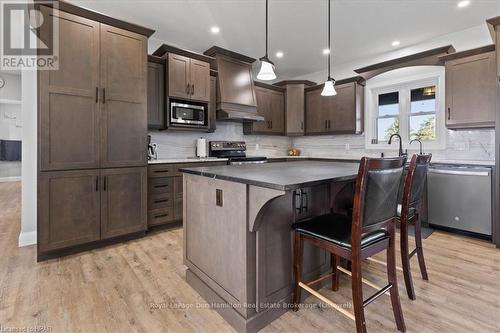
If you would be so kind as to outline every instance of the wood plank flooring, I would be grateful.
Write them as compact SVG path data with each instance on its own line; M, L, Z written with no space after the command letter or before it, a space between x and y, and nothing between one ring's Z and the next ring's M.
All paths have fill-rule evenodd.
M233 332L232 328L213 310L208 308L201 297L187 285L184 279L185 273L182 263L182 230L159 231L140 239L51 261L36 263L36 247L17 248L20 220L20 182L0 183L0 328L28 329L38 327L55 332ZM423 242L430 282L421 281L416 260L412 262L417 301L407 299L402 274L398 271L400 294L408 332L500 332L500 251L487 242L436 232ZM303 302L309 306L295 313L290 311L261 331L263 332L355 332L354 323L336 311L323 305L316 298L310 297ZM389 297L383 296L366 308L368 332L396 332ZM338 303L349 307L351 298L350 281L347 276L342 276L339 292L334 293L325 288L321 291ZM364 266L364 276L380 285L385 285L385 267L368 261ZM368 286L364 291L365 299L373 291ZM385 259L383 254L378 259Z

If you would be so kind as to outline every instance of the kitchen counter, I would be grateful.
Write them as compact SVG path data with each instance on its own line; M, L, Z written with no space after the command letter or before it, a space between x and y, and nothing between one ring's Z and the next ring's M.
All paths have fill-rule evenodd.
M337 213L347 212L346 202L352 202L355 178L358 172L358 163L307 160L269 163L193 168L189 167L180 169L183 173L184 263L187 267L185 280L210 304L216 304L215 310L237 331L250 333L258 331L289 310L293 285L292 261L291 226L295 222L333 211ZM304 280L313 280L330 269L330 257L326 252L316 248L309 248L304 254Z
M225 158L196 158L190 157L192 158L174 158L164 159L150 160L149 159L148 164L162 164L181 163L194 163L209 162L226 161L229 159Z
M234 166L224 166L193 168L189 168L181 169L182 172L207 177L273 189L286 191L331 181L342 181L355 179L358 171L358 163L335 162L319 161L306 161L281 162L261 164L251 164Z

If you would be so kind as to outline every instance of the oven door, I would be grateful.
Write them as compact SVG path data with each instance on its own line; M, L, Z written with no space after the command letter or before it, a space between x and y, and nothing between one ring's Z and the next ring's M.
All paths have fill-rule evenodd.
M207 108L202 105L187 104L176 102L172 102L170 105L170 122L173 124L190 125L194 125L205 126L207 118L206 116Z

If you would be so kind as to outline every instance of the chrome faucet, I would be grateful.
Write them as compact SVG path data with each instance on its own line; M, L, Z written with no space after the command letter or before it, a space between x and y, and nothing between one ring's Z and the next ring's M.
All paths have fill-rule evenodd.
M399 151L398 156L403 156L407 155L403 153L402 145L402 141L401 137L398 133L394 133L389 137L388 144L391 144L392 140L392 139L394 136L398 137L399 141Z
M414 139L409 142L410 146L413 142L418 142L419 144L419 154L422 155L423 153L423 145L420 139Z

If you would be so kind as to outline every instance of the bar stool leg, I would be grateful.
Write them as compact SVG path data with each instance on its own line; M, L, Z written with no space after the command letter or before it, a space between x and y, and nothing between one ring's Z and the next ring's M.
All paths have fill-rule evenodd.
M339 258L335 254L331 253L331 263L333 275L332 276L332 290L334 291L338 291L339 287L339 272L337 268L337 267L339 264Z
M387 249L387 266L388 282L393 286L390 290L390 294L392 306L396 323L397 329L401 332L405 332L406 330L405 324L399 297L397 279L396 269L395 246L395 235L394 224L388 228L390 238L389 245Z
M302 269L303 253L303 240L299 232L294 232L294 253L293 251L294 259L294 265L293 263L294 271L294 288L292 300L293 304L293 311L298 311L300 302L301 294L301 288L298 283L301 282Z
M410 265L410 261L408 239L408 223L407 219L400 218L400 245L401 257L404 279L406 288L408 296L412 301L416 299L415 291L414 290L411 272Z
M422 277L424 280L428 280L428 276L425 263L423 252L422 240L421 231L421 222L419 214L416 218L415 227L415 234L416 248L418 259L420 269Z
M355 319L357 333L366 333L366 323L364 315L363 297L362 288L361 260L353 255L351 262L352 282L352 292L353 304Z

